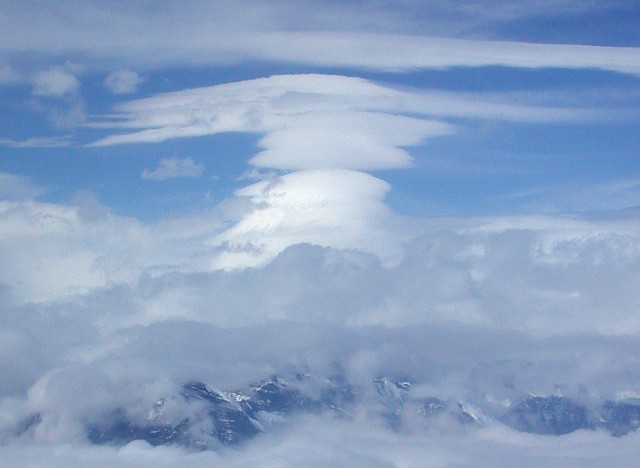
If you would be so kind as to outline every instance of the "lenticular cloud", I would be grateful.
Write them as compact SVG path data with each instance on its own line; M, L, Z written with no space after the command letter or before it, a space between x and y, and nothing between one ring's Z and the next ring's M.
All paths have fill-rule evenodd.
M376 253L387 260L397 253L400 232L392 232L389 220L393 215L382 200L390 187L386 182L361 172L339 169L326 169L295 172L246 187L236 192L236 196L250 200L252 208L235 226L211 239L211 244L225 249L213 265L219 268L233 268L263 264L274 257L288 246L300 243L309 243L346 249L360 249Z
M121 104L116 108L115 121L96 123L97 126L125 129L130 132L108 136L92 144L96 146L125 143L158 142L170 139L230 132L247 132L265 134L259 144L263 149L249 163L259 167L287 170L334 168L361 170L389 169L411 166L412 159L402 148L419 144L426 138L451 133L453 129L451 125L422 116L412 117L401 114L414 111L408 105L411 95L358 78L324 75L284 75L242 82L163 94L153 97Z
M415 163L407 148L422 144L426 139L453 134L460 119L530 121L546 121L552 116L570 121L588 118L588 110L547 108L509 102L490 96L470 96L454 99L439 92L401 90L359 78L331 75L307 74L303 75L285 75L167 93L119 104L109 119L92 124L115 132L92 144L96 146L131 143L153 143L170 139L238 132L259 134L258 151L247 163L258 168L279 171L285 175L236 191L236 199L249 201L247 210L239 216L237 224L211 237L208 245L216 251L211 267L227 269L263 265L288 246L304 242L330 247L359 249L377 254L387 261L397 255L398 243L408 239L404 231L390 235L390 226L400 224L383 202L390 186L365 171L409 168Z

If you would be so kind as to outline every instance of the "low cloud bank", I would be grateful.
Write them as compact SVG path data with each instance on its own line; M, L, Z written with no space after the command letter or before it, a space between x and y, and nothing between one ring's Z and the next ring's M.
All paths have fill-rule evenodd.
M637 220L620 213L598 218L554 217L510 217L422 220L412 240L402 243L388 231L391 247L382 242L337 244L323 224L324 199L332 197L331 187L301 196L309 206L302 215L319 219L299 226L322 226L318 230L296 231L296 216L288 216L287 198L317 185L327 173L312 170L256 184L238 195L259 207L236 206L226 220L220 209L163 222L162 229L115 215L86 195L67 205L17 199L1 202L0 351L5 358L0 364L0 457L22 463L39 463L46 447L55 447L52 463L138 464L190 460L196 465L223 460L225 464L248 465L260 457L273 465L364 463L374 466L411 465L421 458L443 465L525 461L533 463L575 465L610 457L621 465L637 454L637 432L615 438L597 424L556 439L517 432L505 425L504 415L527 399L528 394L565 397L595 416L607 401L636 401L640 371L637 360L640 263L640 238ZM190 414L197 421L203 410L180 397L184 385L194 380L227 392L248 392L252 385L276 375L294 382L297 374L310 376L305 391L318 395L325 380L338 372L353 388L358 400L339 417L333 409L268 419L269 429L237 448L223 447L214 452L192 453L176 447L152 447L141 440L117 447L91 446L88 428L108 424L114 415L142 425L164 397L170 422ZM395 219L380 200L387 186L371 176L347 170L337 198L346 199L347 188L370 200L368 221ZM242 228L248 238L261 237L281 245L255 267L223 269L214 266L225 254L242 251ZM411 390L399 406L381 399L375 379L411 383ZM451 409L453 421L433 423L424 417L424 403L430 397ZM255 209L282 213L287 230L260 225ZM336 229L341 230L354 216L348 205L340 219L339 203L330 200L331 220L343 219ZM466 428L455 422L458 403L482 422ZM394 262L382 261L392 247L398 253ZM297 177L311 177L315 183L297 185Z

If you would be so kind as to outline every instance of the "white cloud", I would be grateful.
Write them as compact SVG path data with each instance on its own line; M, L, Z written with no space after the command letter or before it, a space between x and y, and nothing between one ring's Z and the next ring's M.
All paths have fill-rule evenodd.
M55 137L35 137L20 141L7 138L0 138L0 145L16 148L49 148L70 146L71 142L70 136L57 136Z
M581 121L599 119L594 109L543 107L518 103L517 97L488 95L453 95L449 93L399 90L354 77L323 75L282 75L273 77L162 94L149 98L122 103L116 106L116 112L108 121L92 123L95 128L122 129L130 133L112 134L92 144L96 146L125 143L164 141L173 138L189 137L228 132L254 132L267 134L260 143L266 149L254 159L255 164L266 167L298 168L337 167L363 170L406 166L411 161L401 148L419 144L423 139L452 133L455 127L432 118L499 120L534 122ZM327 146L321 157L318 153L323 145Z
M95 467L143 467L148 466L169 467L187 464L194 467L221 465L232 467L262 466L268 468L341 466L346 467L368 466L373 468L406 467L424 465L436 467L458 466L467 467L506 465L517 465L559 467L578 467L592 465L618 467L633 466L638 456L638 439L635 435L617 439L603 434L581 433L558 438L515 433L504 429L489 429L467 436L399 435L387 430L370 426L366 428L351 422L309 418L300 422L291 430L276 436L265 437L241 450L230 450L220 454L212 452L191 452L175 447L153 447L142 441L133 442L122 448L73 445L56 445L38 444L34 446L14 445L0 448L0 456L21 466L39 466L64 467L90 464Z
M32 183L28 178L7 173L0 172L0 200L20 200L36 198L47 191L42 187Z
M361 171L407 167L413 163L407 149L430 138L452 134L461 119L527 122L576 122L601 118L590 108L530 106L531 95L455 95L395 88L344 76L294 75L167 93L118 105L115 114L94 125L111 132L96 144L163 141L172 138L230 132L259 133L260 150L250 161L260 182L241 189L219 207L154 223L114 215L91 194L79 193L70 204L34 201L44 190L18 175L0 175L0 356L0 422L0 458L22 465L133 465L324 466L507 465L582 466L589 463L631 465L638 460L638 433L618 440L600 432L579 432L559 439L516 433L494 421L509 403L529 392L567 394L588 402L637 390L640 319L640 226L634 213L610 213L597 219L529 216L468 219L406 219L394 214L384 202L390 184ZM638 74L639 49L481 41L402 35L388 27L374 33L385 18L339 15L353 30L311 27L335 21L314 13L296 30L280 27L282 19L257 5L239 14L235 2L160 6L152 13L138 5L105 9L98 3L80 3L64 16L78 26L70 33L60 28L56 4L27 21L15 21L25 8L7 4L0 28L8 33L1 52L20 57L21 51L60 54L77 53L109 70L177 64L207 64L256 58L311 64L399 70L408 68L501 65L517 67L597 68ZM375 402L370 379L381 374L415 378L422 394L452 395L482 407L491 423L462 433L445 426L433 429L412 414L400 432L390 431L365 404L342 420L322 414L299 418L237 450L200 454L135 442L122 448L88 446L85 425L116 409L142 421L158 397L176 394L184 381L195 378L232 390L274 373L302 369L318 374L338 364L367 403ZM34 77L33 96L64 104L51 117L83 116L74 69L56 66ZM189 158L167 158L140 175L151 180L201 176L205 167ZM627 204L638 198L637 180L600 186L598 192ZM107 83L115 93L133 90L139 77L120 72ZM528 17L523 8L507 3L486 16L501 19ZM0 144L25 147L65 143L58 139L4 140ZM573 8L570 3L542 2L530 14ZM41 421L20 435L17 427L37 411ZM13 67L0 69L0 81L14 80ZM288 20L294 11L283 1L277 10ZM219 8L221 15L204 15L198 8ZM50 37L32 33L49 25Z
M228 232L213 213L203 212L153 225L115 216L86 194L78 195L75 206L21 201L0 204L0 295L0 352L11 359L0 361L0 456L37 464L46 453L48 464L75 464L78 457L113 465L186 459L201 464L250 465L259 457L276 466L305 464L300 454L312 453L319 463L413 464L415 460L472 465L497 461L574 465L612 457L623 465L637 454L637 433L615 439L602 432L581 432L557 438L515 433L494 421L506 408L494 402L516 401L528 392L543 394L561 393L589 402L637 390L640 295L640 226L633 216L599 220L551 217L502 217L478 219L437 219L422 223L422 236L398 247L403 260L387 266L373 253L402 237L395 223L374 243L379 227L371 222L389 219L381 200L389 186L382 181L357 171L331 169L295 172L242 189L238 195L256 205L234 227L238 244L221 245ZM158 397L179 393L179 385L194 377L231 391L275 373L303 369L321 377L338 362L364 402L344 420L325 415L297 418L237 450L197 454L170 447L153 448L138 442L121 449L87 446L85 424L119 408L135 418L144 418ZM482 429L461 430L425 424L407 408L407 422L399 433L388 430L377 414L371 378L381 375L416 378L416 389L427 395L450 395L480 406L490 422ZM261 241L282 247L303 238L349 248L291 245L265 265L234 271L211 270L212 263ZM15 428L37 410L41 423L18 437ZM337 201L353 200L340 211Z
M551 68L574 69L593 68L637 75L639 71L640 47L614 47L560 44L546 44L500 41L490 41L366 33L339 33L329 34L305 31L296 33L286 32L269 33L260 43L252 44L258 50L252 58L267 57L271 60L329 66L359 67L395 71L426 68L437 69L460 67L502 66L517 68ZM364 49L371 53L361 53Z
M161 271L166 267L180 270L179 265L192 256L188 269L206 269L212 258L211 249L204 246L204 240L220 229L223 223L213 213L193 219L183 219L177 222L167 221L156 226L143 225L134 219L114 216L85 195L76 199L77 206L29 201L0 201L0 283L9 287L9 297L15 302L43 301L85 292L94 288L134 280L145 270L150 274ZM164 233L158 237L152 233L157 231Z
M230 132L247 132L264 134L257 144L262 149L249 160L254 167L284 171L299 171L238 191L236 197L250 199L249 209L237 225L212 239L212 246L225 250L213 265L225 268L243 267L264 264L289 245L304 242L340 248L362 248L376 253L388 261L395 256L397 245L406 238L391 239L390 234L398 223L383 201L387 186L380 180L354 172L408 167L414 163L406 148L419 145L426 139L452 134L455 126L433 118L532 121L570 121L594 118L590 109L538 107L519 103L513 97L461 95L396 89L358 78L323 75L283 75L241 82L167 93L119 104L109 121L93 124L108 129L121 129L128 133L112 134L92 144L98 146L122 143L163 141L167 139ZM183 171L190 173L192 164L178 164L178 160L164 160L156 171L145 170L142 177L163 179Z
M242 174L235 180L240 181L247 181L245 180L254 181L260 181L275 178L280 174L273 170L265 171L254 167L246 171Z
M107 7L84 1L72 12L56 5L46 10L34 7L21 9L6 7L1 28L7 35L2 49L11 57L35 50L50 56L79 54L98 68L156 68L179 65L213 65L259 59L311 65L357 67L388 70L407 70L421 68L473 67L492 65L529 68L549 67L570 68L595 68L633 74L640 73L640 49L636 47L609 47L586 45L529 43L485 40L504 34L495 34L501 24L509 27L513 19L562 12L579 14L584 7L547 1L527 10L519 5L489 2L490 6L462 4L454 11L437 3L424 6L404 2L387 4L329 5L319 9L315 3L294 6L276 1L268 3L250 3L241 8L228 2L205 4L198 2L184 6L165 5L150 15L142 8ZM587 8L592 10L616 8L612 6ZM63 17L74 23L71 31ZM38 32L43 30L50 32L46 37ZM424 31L430 32L434 37L425 36ZM467 39L480 34L480 39Z
M75 75L65 68L61 67L53 67L34 76L33 80L34 84L33 95L40 97L63 97L75 93L81 85Z
M598 220L552 217L509 217L439 220L415 222L395 216L382 201L389 185L369 175L347 170L300 171L239 190L237 203L247 199L226 223L222 211L202 212L153 225L115 216L87 195L79 196L74 206L24 201L3 201L0 205L0 282L5 300L16 304L57 300L120 284L127 288L109 290L101 301L133 301L117 307L124 315L100 308L99 319L107 329L171 318L189 318L223 326L260 323L273 319L396 327L453 320L463 323L521 330L544 335L551 333L636 333L640 296L636 285L640 278L640 228L632 213Z
M135 92L144 79L135 72L128 70L118 70L110 73L105 80L105 85L112 93L117 95L122 94L127 94Z
M392 258L397 254L398 242L402 240L402 234L390 226L391 211L382 201L389 188L387 183L364 173L338 169L328 170L301 171L257 183L238 191L235 196L248 198L254 207L233 227L211 239L212 245L225 249L213 265L218 268L241 268L263 264L273 258L288 246L304 242L339 248L360 249L375 253L386 259Z
M85 120L85 104L80 93L80 83L76 75L83 70L81 66L68 62L63 66L53 66L32 76L31 81L33 85L32 93L34 97L29 104L31 108L46 115L52 124L58 128L65 128L76 127ZM63 139L49 138L35 138L20 142L15 142L14 146L20 143L24 146L42 143L49 145L56 144L63 141ZM14 140L7 140L8 145Z
M142 172L141 177L146 180L164 181L169 179L182 178L198 178L204 173L204 164L194 162L192 158L173 158L169 158L161 159L157 168L153 170L146 169Z

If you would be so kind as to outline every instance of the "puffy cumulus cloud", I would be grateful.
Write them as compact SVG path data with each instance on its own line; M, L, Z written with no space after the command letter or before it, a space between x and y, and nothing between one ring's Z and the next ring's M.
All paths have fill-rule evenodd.
M332 169L297 172L251 185L238 191L238 201L248 200L232 210L232 220L219 209L150 224L112 214L89 194L79 194L71 204L54 204L19 198L38 194L40 189L17 184L18 198L0 202L0 281L6 288L1 292L6 303L59 300L105 287L99 302L112 301L136 313L120 315L98 306L106 329L150 323L158 319L185 318L226 326L285 319L343 324L397 326L453 320L458 322L541 333L636 333L640 294L635 286L640 278L640 228L632 213L598 219L527 216L448 220L413 223L394 215L382 201L389 185L373 176L354 171Z
M19 200L36 198L47 191L42 187L32 183L28 178L13 174L0 172L0 199L9 200Z
M38 464L46 446L50 464L90 460L95 466L173 461L247 466L259 458L268 466L345 464L413 467L417 463L472 465L528 460L547 465L576 465L607 459L623 465L637 454L637 433L616 440L603 432L579 432L558 438L516 433L496 421L510 406L531 392L544 395L561 393L589 405L636 390L640 371L637 361L640 257L639 229L636 219L597 220L543 217L500 218L469 220L434 220L422 235L403 247L403 261L389 267L372 253L308 245L290 246L264 266L235 271L206 271L199 246L209 238L210 221L178 220L150 230L91 207L86 195L77 202L86 209L34 203L7 206L32 213L20 223L4 214L2 242L20 237L25 244L10 244L1 251L12 253L16 266L28 251L54 265L59 285L52 300L35 303L7 301L0 315L0 352L9 358L0 362L0 457ZM238 390L273 374L288 376L302 371L321 381L338 367L357 390L359 402L346 419L324 414L291 419L237 450L195 454L173 447L151 447L139 441L120 448L91 447L86 440L86 428L119 411L132 421L143 422L159 397L166 397L168 419L198 414L199 409L179 398L180 385L194 378L223 390ZM371 381L376 376L411 380L413 395L460 399L482 412L486 426L467 430L429 425L415 415L411 400L401 412L406 421L398 432L389 429ZM108 282L92 279L67 253L80 245L94 257L122 263ZM1 271L15 271L15 277L2 277L11 287L36 274L7 266L5 252ZM277 198L277 187L259 187L250 190ZM59 274L75 268L83 272L83 281ZM74 281L86 287L69 297L68 285ZM369 190L384 192L386 184L373 180ZM106 271L101 261L94 261L96 272ZM309 176L321 176L334 171L313 171Z
M336 257L328 253L309 255L314 249L288 249L264 268L270 272L285 261L297 274L259 289L265 291L262 309L275 318L284 312L287 318L309 317L353 324L377 324L395 326L452 320L464 323L511 328L542 334L579 332L634 333L640 296L634 286L640 275L640 249L637 223L554 218L525 218L485 220L471 227L431 230L401 249L401 262L381 264L342 253ZM264 220L254 213L215 239L243 239L245 244L223 245L226 251L216 258L216 266L236 265L260 259L269 248L276 249L296 239L277 232L285 225L284 233L292 237L296 230L286 215L286 208L267 204L258 210L264 210ZM358 237L359 222L354 213L345 213L355 221L337 229L352 234L340 236L343 247L369 250L384 258L399 248L398 236L391 235L393 221L386 227L378 245L374 244L376 230L370 226ZM336 298L350 298L349 291L364 301L367 307L355 306L353 302L336 302ZM272 246L257 232L266 232L263 223L268 223L275 240ZM229 307L232 298L226 297L219 317L227 317L235 307ZM191 305L197 296L190 288L180 296ZM321 222L311 220L303 225L310 230L314 224L326 231ZM345 291L331 289L333 274ZM358 274L344 278L339 274L341 267ZM307 295L296 298L301 284L307 284ZM233 282L246 296L243 279ZM328 275L317 278L310 271L318 272L326 269ZM330 267L332 258L339 258L335 272ZM233 313L232 317L241 321L240 315ZM307 230L303 237L314 237ZM307 208L311 217L315 208ZM345 245L350 238L354 245ZM375 294L367 286L374 286ZM347 230L353 225L355 232Z
M540 333L582 331L595 331L611 333L637 332L632 323L639 298L631 286L638 276L638 227L635 221L618 224L601 223L568 218L523 217L497 219L482 225L454 232L431 232L409 248L405 263L398 269L396 277L405 276L406 281L399 282L401 293L397 295L398 304L390 307L419 314L413 317L398 311L398 320L421 320L425 315L447 317L469 323L491 323ZM404 302L415 295L417 301Z
M531 462L579 464L615 453L622 464L637 453L636 434L618 440L600 432L575 434L557 439L514 433L496 420L529 392L544 395L561 393L592 407L602 400L636 392L640 369L637 362L640 265L640 227L636 218L619 213L600 218L522 217L422 220L420 236L402 245L397 227L376 222L395 219L381 201L389 186L369 174L341 169L299 171L243 188L237 196L250 204L230 228L215 211L149 224L115 215L86 193L81 193L68 205L18 199L0 204L0 302L0 353L8 358L0 362L0 436L2 457L37 462L42 444L55 448L62 464L81 454L97 464L186 457L196 463L251 464L257 455L275 466L306 464L300 453L312 453L311 462L341 464L344 459L371 465L412 464L428 455L437 463L477 464L479 460L511 461L514 453ZM180 385L195 378L224 390L238 390L265 377L307 372L319 382L338 368L357 389L359 402L346 420L324 415L294 419L257 438L238 451L197 454L135 442L123 448L88 447L86 428L119 411L132 421L143 422L160 396L168 400L167 419L199 414L200 409L180 399ZM371 381L375 376L412 380L412 394L461 400L483 413L485 428L466 430L427 424L414 413L419 400L410 400L402 413L405 422L398 433L388 428ZM263 248L269 254L254 268L223 270L211 267L222 260ZM392 264L381 260L393 244L400 258ZM300 244L307 238L321 245Z
M68 62L62 66L54 66L35 74L30 78L33 85L32 94L34 98L29 104L33 109L45 115L54 126L58 128L75 127L85 121L85 104L80 93L80 83L76 75L83 70L80 66ZM6 141L10 146L62 146L66 143L64 138L32 138L22 142Z
M207 269L212 257L206 257L211 250L204 245L204 240L223 225L218 216L212 213L189 220L185 218L177 222L168 220L156 226L144 225L134 219L113 215L91 197L78 196L73 204L57 204L26 200L0 200L0 282L8 286L11 299L18 302L50 300L87 291L93 288L135 279L147 268L149 272L177 268L186 261L192 268L197 262ZM155 229L165 233L158 237ZM25 185L16 189L24 191Z
M74 93L79 89L80 85L79 81L71 71L64 67L53 67L35 75L33 79L34 84L33 95L40 97L63 97Z
M200 163L196 163L192 158L174 158L161 159L157 168L153 170L146 169L141 173L141 177L146 180L164 181L169 179L180 178L197 178L201 176L204 171L204 165Z
M135 72L128 70L118 70L110 73L106 78L104 84L112 93L116 95L132 93L136 91L139 85L143 82L143 78Z
M386 259L397 253L397 244L402 238L397 231L393 232L389 223L392 215L389 209L383 202L384 195L390 189L386 182L364 173L339 169L327 170L300 171L257 183L236 192L236 196L249 198L253 207L242 219L229 229L211 239L211 244L222 247L225 251L213 265L219 268L235 268L264 264L288 246L304 242L338 248L348 248L374 252Z

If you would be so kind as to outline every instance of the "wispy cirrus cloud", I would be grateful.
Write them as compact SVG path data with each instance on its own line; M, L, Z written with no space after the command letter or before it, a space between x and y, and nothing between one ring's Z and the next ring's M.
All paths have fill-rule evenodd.
M70 136L55 136L53 137L34 137L23 140L15 140L7 138L0 138L0 145L16 148L51 148L71 146L72 140Z

